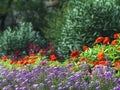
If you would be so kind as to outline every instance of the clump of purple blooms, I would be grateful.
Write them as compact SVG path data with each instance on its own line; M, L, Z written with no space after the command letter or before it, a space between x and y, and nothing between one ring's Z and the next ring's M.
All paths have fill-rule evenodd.
M9 71L0 67L0 90L120 90L120 78L116 77L115 75L115 71L112 67L102 66L98 65L100 66L94 67L91 71L89 65L85 64L80 65L77 71L71 71L70 69L73 65L71 64L67 66L56 67L58 66L53 67L43 66L37 66L32 69L20 70L15 69L11 71Z

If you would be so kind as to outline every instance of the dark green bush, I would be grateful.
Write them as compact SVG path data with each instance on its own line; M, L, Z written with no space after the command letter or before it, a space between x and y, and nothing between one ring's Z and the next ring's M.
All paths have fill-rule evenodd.
M45 47L43 46L47 45L47 42L40 36L38 32L34 31L31 23L22 23L21 21L19 27L17 27L13 30L11 30L11 28L6 29L1 35L0 38L0 52L2 55L6 54L10 55L11 54L16 50L20 49L21 51L25 51L26 54L28 50L28 45L31 43L36 43L40 45L41 47Z
M48 10L47 12L47 8L45 8L45 6L44 1L46 0L0 0L0 28L3 32L9 25L12 28L14 28L15 24L16 26L20 19L21 20L22 20L26 22L31 22L33 26L33 27L35 30L40 32L42 36L43 35L44 36L41 30L42 30L42 28L47 26L47 21L45 19L45 15L46 17Z
M93 43L96 38L96 37L101 36L108 36L110 37L114 34L112 33L116 33L120 31L120 11L120 7L117 3L116 0L70 0L68 4L69 4L70 8L69 7L66 13L65 13L67 20L66 18L66 23L61 26L62 32L61 39L59 40L58 51L61 55L66 54L68 55L70 52L76 49L79 50L81 50L81 47L84 45L92 46Z
M42 28L48 25L47 24L47 23L44 18L46 16L47 12L47 8L45 8L44 1L45 0L27 0L29 1L24 0L21 0L14 2L14 8L15 6L14 10L18 13L20 19L24 20L22 21L31 22L33 26L33 28L37 31L41 31Z

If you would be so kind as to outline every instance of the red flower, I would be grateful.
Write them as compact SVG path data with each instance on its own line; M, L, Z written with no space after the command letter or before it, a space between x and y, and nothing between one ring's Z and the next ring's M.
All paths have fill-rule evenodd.
M45 61L41 62L42 67L43 66L47 64L46 63L48 62Z
M118 38L120 35L120 33L115 34L113 35L114 39Z
M56 61L57 59L58 58L54 55L50 55L50 60L52 61Z
M38 52L42 55L45 54L45 50L42 49Z
M103 52L101 52L97 54L98 61L99 60L103 60L105 56Z
M94 66L99 65L99 61L95 61L93 62Z
M4 63L5 62L6 62L8 58L8 56L6 54L5 57L4 55L2 59Z
M100 65L107 66L108 64L108 62L104 60L100 61L96 61L94 62L94 66Z
M85 51L88 50L88 46L84 46L81 48Z
M96 44L102 42L104 39L104 37L99 37L95 40L94 44Z
M109 44L110 40L110 38L109 37L105 37L103 41L103 44Z
M111 43L111 45L115 45L119 42L117 40L113 40Z
M69 55L73 58L75 58L80 55L80 52L78 50L76 50L74 51Z

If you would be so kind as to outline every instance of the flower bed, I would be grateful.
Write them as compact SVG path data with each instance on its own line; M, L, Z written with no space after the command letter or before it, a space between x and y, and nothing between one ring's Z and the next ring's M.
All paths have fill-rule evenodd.
M20 60L11 60L8 56L4 56L1 58L0 65L0 90L120 90L120 36L119 32L118 34L114 34L114 40L110 41L111 40L107 37L100 37L95 40L94 47L91 48L86 46L83 46L83 51L76 50L71 53L70 56L72 58L67 59L63 62L59 62L57 56L53 54L52 54L48 56L43 55L45 51L41 50L38 54L31 54L27 56Z

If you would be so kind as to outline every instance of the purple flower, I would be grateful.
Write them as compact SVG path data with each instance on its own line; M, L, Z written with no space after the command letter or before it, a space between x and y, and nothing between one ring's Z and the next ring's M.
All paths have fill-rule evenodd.
M88 86L88 83L86 81L82 81L80 86L81 86L82 89L88 88L85 86Z
M70 76L69 78L68 76L68 81L70 82L74 81L74 76Z
M120 85L115 87L111 90L120 90Z
M67 82L67 84L65 85L71 86L72 84L72 82Z
M44 81L47 82L50 80L46 78Z
M63 90L63 87L58 87L58 90Z
M111 80L112 80L113 76L112 72L109 71L104 73L104 77L103 77L107 82Z
M29 90L25 87L21 87L20 90Z
M69 68L73 66L73 64L71 63L67 65L67 68Z
M24 86L28 84L28 79L25 80L25 81L21 83L21 86Z
M97 80L96 83L97 86L100 86L100 81Z
M1 90L10 90L6 87L2 87L4 88Z
M65 86L67 90L70 86L66 84Z
M55 74L54 73L50 73L48 76L48 79L51 79L55 77Z
M61 83L58 84L59 87L62 87L63 85L62 81Z
M34 84L31 86L35 89L37 89L39 86L39 84Z
M89 82L89 87L94 87L95 86L95 82L91 80L90 84Z
M44 88L45 85L42 83L39 84L40 88Z
M50 88L50 90L56 90L56 86L54 85L53 84Z
M118 78L117 81L118 85L120 85L120 78Z
M12 74L8 74L6 77L7 80L9 80L13 78L13 75Z
M15 90L22 90L20 88L16 87Z
M79 88L80 84L80 82L75 82L75 85L74 86L76 89Z
M98 88L97 86L95 90L100 90L102 89L98 86Z
M52 81L49 80L47 83L49 86L52 84Z
M39 72L40 70L40 68L36 67L34 67L32 71L35 72Z

